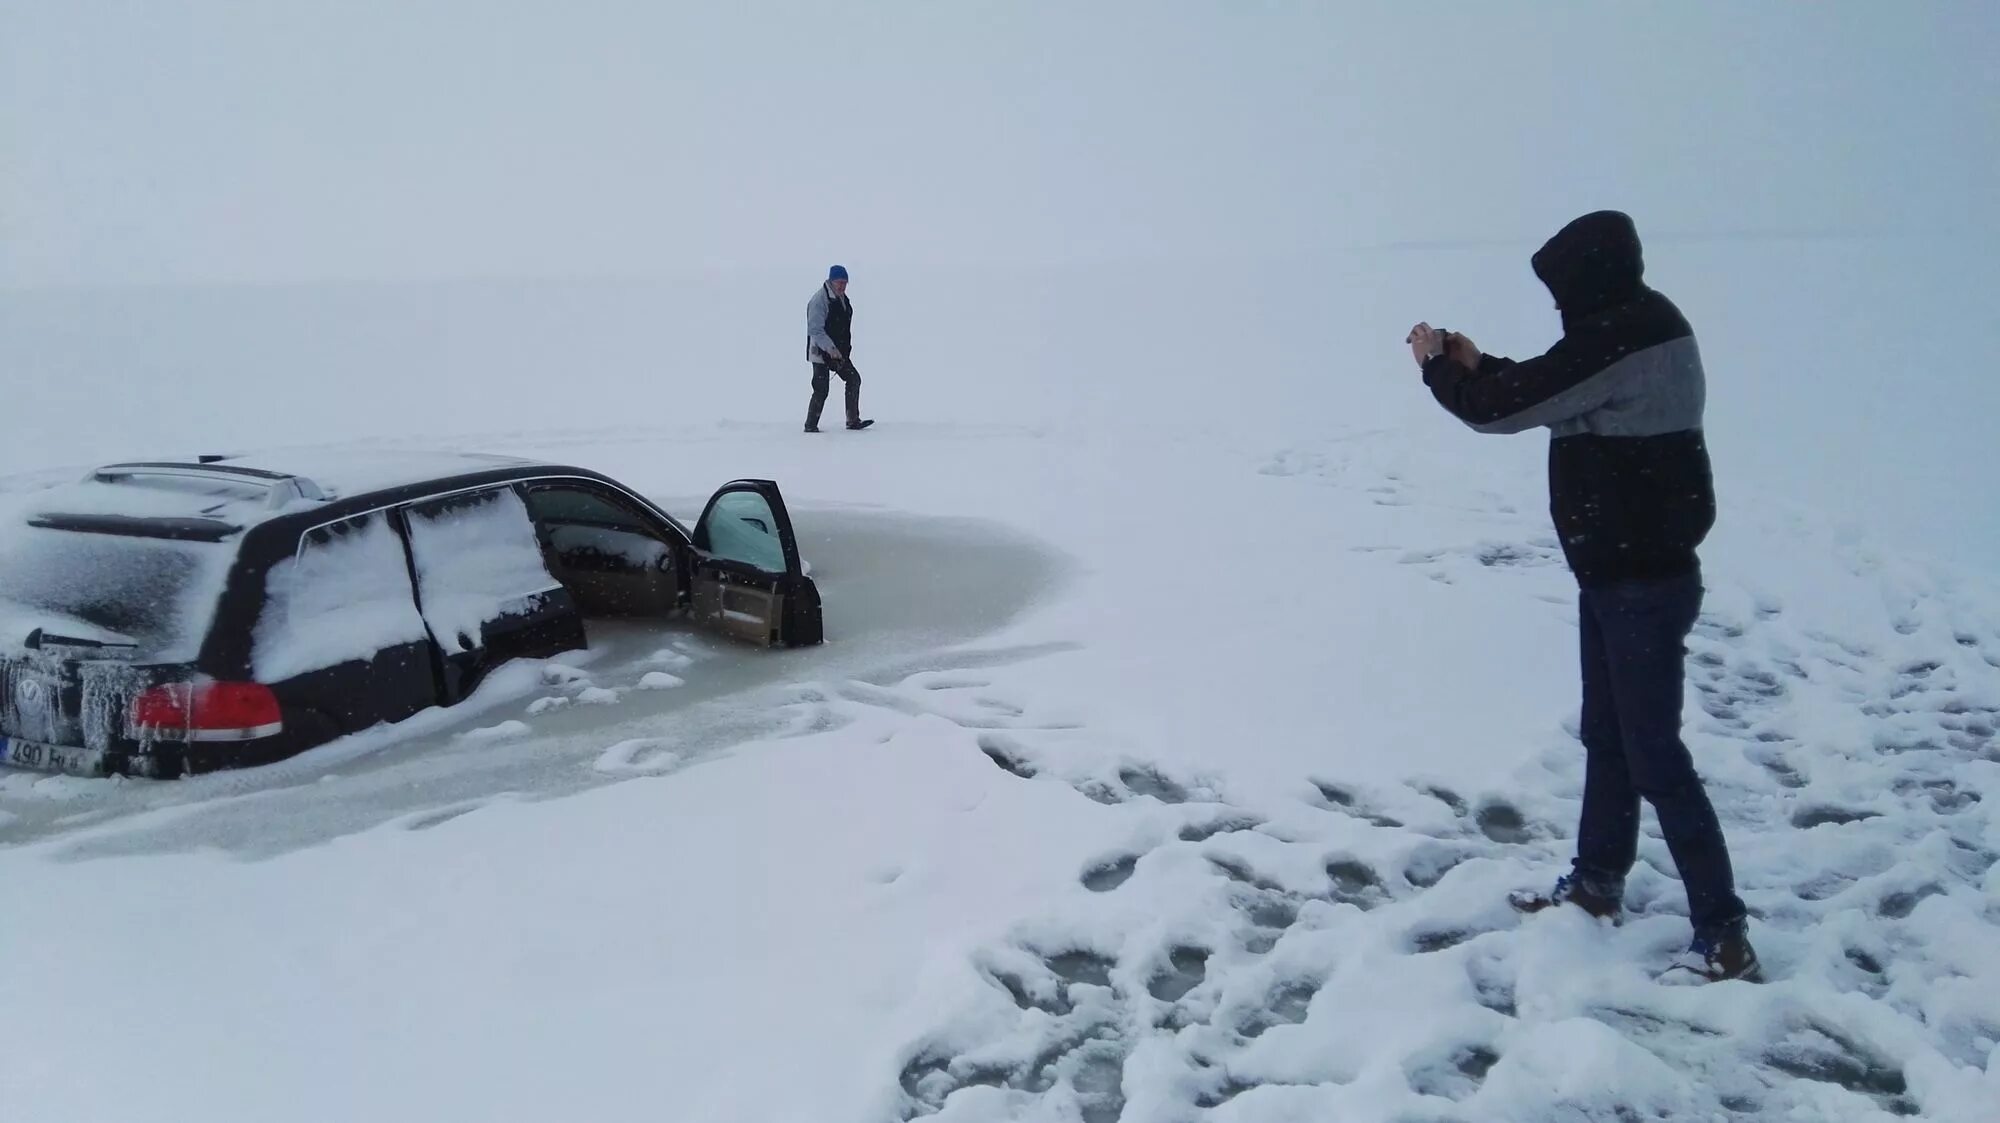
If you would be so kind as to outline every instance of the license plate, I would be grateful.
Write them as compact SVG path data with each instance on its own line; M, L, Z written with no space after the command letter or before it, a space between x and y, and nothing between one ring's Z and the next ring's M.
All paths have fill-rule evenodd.
M0 737L0 764L44 771L91 775L100 771L103 755L100 751L52 745L44 743Z

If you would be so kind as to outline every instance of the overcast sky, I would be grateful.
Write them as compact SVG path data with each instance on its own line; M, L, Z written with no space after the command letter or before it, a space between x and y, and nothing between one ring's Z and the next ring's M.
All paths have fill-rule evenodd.
M1075 2L513 3L496 0L0 1L0 285L666 273L722 265L964 263L1310 255L1356 244L1473 238L1537 240L1578 210L1614 205L1635 211L1648 238L1788 231L1991 236L2000 164L2000 3L1481 3Z

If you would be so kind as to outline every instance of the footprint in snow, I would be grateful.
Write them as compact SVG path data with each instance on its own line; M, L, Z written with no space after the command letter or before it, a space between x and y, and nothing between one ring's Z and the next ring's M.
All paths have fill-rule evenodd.
M1437 926L1419 929L1408 934L1408 945L1415 954L1431 954L1457 947L1479 936L1487 934L1493 930L1474 927Z
M1389 900L1390 896L1379 874L1371 867L1358 859L1343 857L1330 860L1325 867L1331 888L1328 894L1333 901L1352 905L1364 911L1368 911Z
M1926 803L1933 812L1941 816L1957 815L1969 810L1982 801L1983 796L1977 791L1960 788L1953 780L1942 778L1922 778L1911 776L1897 780L1894 791L1908 800Z
M1387 829L1395 829L1405 827L1403 820L1369 809L1357 793L1347 787L1327 781L1315 780L1313 784L1321 800L1316 804L1323 809L1361 819L1373 825Z
M1022 779L1033 779L1037 774L1037 770L1026 758L1017 742L997 735L984 735L978 738L978 744L983 754L1002 770Z
M1253 830L1262 825L1262 820L1254 816L1229 816L1202 823L1191 823L1181 828L1177 837L1182 841L1192 843L1204 842L1220 834L1241 832Z
M1079 793L1095 802L1108 806L1121 805L1137 799L1151 799L1171 806L1189 802L1194 794L1186 787L1153 769L1129 764L1119 769L1115 783L1102 779L1092 779L1071 784ZM1034 778L1037 768L1027 760L1021 746L1011 739L997 736L981 736L979 743L981 750L995 765L1020 778Z
M1917 1115L1920 1107L1908 1097L1908 1084L1901 1066L1873 1047L1825 1023L1808 1018L1795 1025L1766 1051L1762 1059L1773 1069L1799 1078L1832 1084L1868 1098L1893 1115Z
M1478 955L1476 951L1465 962L1466 977L1473 987L1475 1000L1479 1006L1509 1018L1518 1018L1516 975L1512 963L1497 954Z
M1254 889L1280 895L1290 895L1290 890L1277 881L1260 875L1246 862L1233 856L1212 854L1207 856L1207 860L1214 869L1231 880Z
M1067 983L1111 987L1111 973L1116 961L1100 953L1085 949L1074 949L1050 956L1045 961L1050 971Z
M1478 854L1474 849L1442 843L1426 843L1413 851L1405 863L1403 877L1410 886L1417 889L1428 889L1436 885L1448 873Z
M1436 799L1444 804L1456 815L1462 817L1468 813L1469 807L1465 799L1453 791L1440 785L1430 784L1413 785L1417 790Z
M1071 1013L1074 1007L1066 989L1057 980L1029 980L1016 973L997 969L989 972L989 978L1007 993L1017 1008L1023 1011L1036 1010L1058 1017Z
M1923 900L1944 893L1943 887L1936 884L1926 884L1911 890L1902 890L1891 893L1882 898L1877 908L1877 914L1885 918L1899 920L1908 918Z
M1871 810L1850 809L1831 806L1814 806L1800 809L1793 814L1791 821L1795 828L1806 830L1825 825L1843 825L1865 821L1879 817L1879 813Z
M1482 834L1493 842L1509 845L1532 842L1539 834L1517 808L1507 802L1495 800L1481 804L1475 816L1475 822Z
M1205 980L1210 953L1207 949L1190 946L1177 946L1170 951L1166 963L1157 968L1148 983L1148 993L1156 1000L1167 1003L1177 1003Z
M1410 1089L1422 1095L1442 1097L1456 1102L1467 1099L1479 1090L1489 1072L1500 1059L1500 1054L1484 1043L1449 1046L1442 1050L1433 1049L1411 1060L1406 1066L1405 1073Z
M1807 781L1788 760L1789 753L1769 746L1786 744L1781 741L1765 741L1760 737L1759 744L1745 751L1746 758L1763 769L1783 788L1795 790L1806 786Z
M1290 897L1266 892L1257 892L1233 898L1231 904L1242 914L1249 926L1241 932L1239 939L1246 954L1257 956L1268 954L1297 921L1299 913L1298 902Z
M1080 880L1085 888L1098 893L1108 892L1122 886L1134 873L1139 855L1127 854L1109 861L1095 864L1085 870Z
M1244 1013L1237 1023L1237 1032L1247 1039L1255 1039L1277 1026L1302 1024L1306 1021L1311 1003L1320 988L1320 980L1301 976L1281 982L1264 995L1262 1001Z
M1151 769L1137 766L1124 766L1118 772L1118 779L1133 796L1151 798L1167 804L1178 804L1187 802L1190 798L1188 790L1160 773Z

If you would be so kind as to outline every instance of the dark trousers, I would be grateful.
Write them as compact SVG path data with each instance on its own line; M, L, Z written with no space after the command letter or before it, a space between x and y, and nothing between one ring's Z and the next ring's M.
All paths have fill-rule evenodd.
M845 408L847 424L854 425L860 421L859 402L861 377L850 361L844 361L838 364L817 363L813 364L812 391L806 424L810 427L818 426L830 387L829 371L838 372L845 385Z
M1652 805L1687 894L1690 918L1698 935L1721 936L1744 925L1746 909L1734 890L1732 866L1721 827L1681 736L1686 638L1698 617L1704 589L1699 574L1670 580L1617 583L1583 590L1579 599L1582 696L1581 732L1586 751L1586 776L1575 863L1578 879L1602 892L1621 896L1624 878L1636 860L1641 797Z

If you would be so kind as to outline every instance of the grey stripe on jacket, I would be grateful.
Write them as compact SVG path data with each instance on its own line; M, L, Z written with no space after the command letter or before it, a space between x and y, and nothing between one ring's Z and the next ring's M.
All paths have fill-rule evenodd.
M1612 437L1643 437L1702 428L1705 402L1705 374L1696 340L1689 334L1624 355L1577 384L1509 416L1470 427L1480 432L1506 434L1547 426L1555 438L1588 434Z
M826 323L832 295L823 283L808 301L806 322L807 334L807 359L812 362L824 361L839 349L826 331Z

